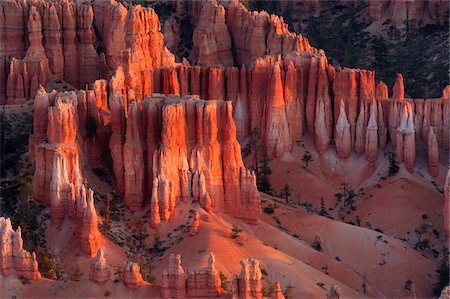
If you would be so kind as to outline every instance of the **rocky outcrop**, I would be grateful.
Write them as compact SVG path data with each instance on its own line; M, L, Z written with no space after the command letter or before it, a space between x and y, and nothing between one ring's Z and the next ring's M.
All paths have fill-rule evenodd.
M197 25L193 33L193 43L194 49L197 59L197 65L204 66L233 66L234 62L231 50L232 46L231 39L227 26L225 23L225 9L214 1L208 1L203 4Z
M438 175L439 171L439 150L436 135L434 132L433 127L430 127L430 130L428 134L427 148L428 162L428 167L430 174L431 175L435 177Z
M340 103L340 110L338 119L336 123L334 137L336 148L337 154L342 158L346 158L349 156L351 149L351 134L350 125L347 119L344 103L342 100Z
M410 171L413 171L414 167L415 155L415 132L414 121L411 103L405 102L400 104L400 123L396 133L396 157L398 163L405 163L405 167Z
M446 233L447 237L450 237L450 169L447 174L447 175L444 186L444 207L443 211L444 219L444 230Z
M187 284L187 298L212 298L219 297L222 292L221 284L221 280L218 272L215 267L215 257L213 253L210 253L208 260L208 265L206 269L200 269L192 271L188 273Z
M23 241L21 235L21 230L19 226L15 232L13 229L9 218L0 217L0 268L2 276L7 276L14 274L29 280L39 280L41 276L38 270L38 264L36 259L36 255L34 252L30 254L29 252L23 249Z
M95 258L91 261L89 275L90 279L94 281L99 284L102 284L109 280L111 276L111 271L106 261L106 259L104 255L104 251L102 247L100 247L97 252L97 254Z
M163 299L174 298L185 298L186 294L186 278L184 270L181 264L181 255L171 254L169 258L169 264L168 271L164 270L162 275L160 288L161 290L161 296Z
M275 289L274 294L269 298L274 299L285 299L285 297L281 289L280 283L277 281L275 285Z
M172 212L179 202L189 200L192 196L206 211L225 212L252 223L256 223L260 213L260 201L256 186L254 174L245 168L241 157L239 144L236 139L236 129L233 121L231 103L220 101L204 101L193 98L181 98L159 96L155 96L140 103L132 102L129 107L126 140L123 145L117 144L124 136L116 130L123 130L124 110L112 108L113 135L110 144L115 146L110 149L114 151L123 147L123 162L117 160L121 155L113 155L115 179L124 178L124 195L126 204L135 209L140 208L144 198L151 198L151 223L154 228L162 221L168 220ZM109 100L115 106L122 107L121 98L114 95ZM151 186L149 194L145 194L144 185L146 181ZM143 151L142 140L146 141L146 156Z
M126 286L131 289L135 289L139 287L140 287L143 282L143 279L141 274L139 265L136 263L131 262L127 262L124 267L122 273L123 276L123 280Z
M96 212L94 205L94 200L93 196L94 192L90 189L87 189L82 185L80 192L78 201L81 201L83 206L82 211L77 210L77 217L79 220L81 216L81 223L78 223L79 229L79 237L81 248L84 252L92 257L96 255L102 243L100 233L98 230L98 220ZM85 195L83 195L83 191L85 191ZM78 215L82 212L82 215Z
M396 100L400 100L404 99L404 94L405 92L404 87L403 78L402 74L397 74L396 80L394 86L393 85L393 90L392 99Z
M286 55L293 51L300 51L317 52L315 48L311 47L308 40L300 35L289 32L287 26L280 17L268 14L264 11L260 12L249 12L239 1L220 1L226 11L226 24L229 31L236 55L235 57L237 65L245 64L248 68L258 58L265 56L266 54L273 55Z
M83 120L83 110L77 110L79 96L74 92L53 93L48 94L41 88L35 101L35 130L30 139L30 151L35 158L35 173L33 179L33 184L36 199L50 206L52 224L59 226L66 216L76 222L75 234L79 237L81 249L90 256L95 256L101 244L101 238L98 229L98 223L96 211L94 206L93 191L85 187L80 166L80 153L77 141L79 119Z
M31 6L28 15L27 29L28 35L29 46L23 59L12 58L9 69L6 85L6 92L7 104L19 104L24 102L29 99L34 97L37 91L39 84L45 85L49 79L51 73L49 67L49 62L42 44L42 24L41 17L35 6Z
M249 258L241 260L241 271L238 277L233 280L233 296L236 296L238 298L257 298L262 299L262 274L259 265L259 261L255 259Z
M440 297L439 295L439 299L449 299L450 297L450 287L448 286L446 286L441 292Z
M366 131L365 146L365 151L366 159L370 162L375 162L377 158L378 148L378 136L377 113L377 105L375 101L370 105L370 115Z
M191 271L187 274L187 278L184 270L181 264L181 256L172 254L169 259L169 266L168 271L164 270L162 275L160 288L161 292L161 296L163 299L174 298L212 298L219 297L222 292L219 274L215 267L215 257L213 253L210 253L207 268L203 269L199 269Z

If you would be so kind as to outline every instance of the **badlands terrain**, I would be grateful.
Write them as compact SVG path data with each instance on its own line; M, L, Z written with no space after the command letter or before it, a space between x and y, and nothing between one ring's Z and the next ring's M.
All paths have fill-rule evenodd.
M274 1L283 17L259 9L276 5L258 1L220 0L216 1L0 0L0 107L1 113L0 298L425 298L450 298L449 282L450 100L447 72L426 65L416 80L409 64L405 79L400 68L393 73L345 67L346 57L338 54L356 51L338 38L332 59L316 44L312 24L305 27L301 20L312 14L318 17L332 10L351 9L354 2L307 1L309 8L294 1ZM449 1L364 1L357 15L368 23L367 34L392 40L386 21L407 41L410 33L426 27L440 44L448 43ZM441 55L429 56L424 51L424 60L408 62L419 65L428 59L432 66ZM440 24L447 24L447 41L435 32Z

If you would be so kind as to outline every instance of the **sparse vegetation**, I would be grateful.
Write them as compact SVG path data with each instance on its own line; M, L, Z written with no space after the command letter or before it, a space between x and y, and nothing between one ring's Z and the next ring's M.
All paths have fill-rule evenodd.
M107 298L112 295L112 292L109 290L105 290L103 294L104 297Z
M315 236L315 239L311 246L316 250L318 251L322 251L322 248L320 238L317 236Z
M437 281L434 286L434 292L436 296L439 296L441 292L445 287L449 285L449 278L450 274L449 270L448 253L449 252L445 252L444 256L436 271L437 275Z
M221 287L226 291L231 291L231 283L226 275L221 271L220 270L219 275L221 283Z
M396 160L396 156L395 151L391 151L388 153L389 163L389 175L392 175L390 176L397 174L399 170L399 168L398 164Z
M309 151L305 151L304 156L303 154L302 161L304 162L304 166L303 166L306 170L310 161L311 162L314 161L310 152Z
M285 199L288 200L289 200L291 193L291 189L288 183L286 183L280 193L280 197Z
M268 214L273 214L275 211L275 206L272 204L270 204L265 207L264 208L264 212Z
M80 281L83 275L83 273L78 263L76 263L74 267L72 272L71 279L74 281Z

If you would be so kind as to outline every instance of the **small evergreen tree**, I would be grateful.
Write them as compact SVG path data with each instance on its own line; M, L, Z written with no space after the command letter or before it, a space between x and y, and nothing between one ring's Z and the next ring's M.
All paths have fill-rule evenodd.
M398 173L399 169L398 163L397 163L396 159L396 155L394 151L390 151L389 154L389 175L394 175Z
M288 200L291 194L291 189L288 183L286 183L281 191L280 196L285 199Z
M240 234L243 230L238 227L239 226L233 225L231 231L230 238L234 239L238 239L240 236Z
M312 162L313 160L311 153L308 151L306 151L303 156L302 159L302 160L304 163L304 168L306 169L308 166L309 162Z

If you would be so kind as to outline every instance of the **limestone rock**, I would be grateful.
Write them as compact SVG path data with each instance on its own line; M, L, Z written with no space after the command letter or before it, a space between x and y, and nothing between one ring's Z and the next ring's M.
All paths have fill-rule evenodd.
M396 136L396 151L398 163L404 162L406 167L409 171L413 171L414 167L415 155L415 132L413 116L412 107L409 102L405 102L401 108L400 121L400 125L397 129Z
M169 266L167 271L164 269L161 280L161 296L163 299L174 298L185 298L186 294L186 279L184 270L181 264L181 255L171 254L169 258Z
M197 59L197 65L204 66L232 66L234 63L233 57L231 51L231 38L226 24L225 23L225 9L214 1L208 1L203 4L199 18L199 21L193 33L193 44Z
M350 125L347 119L345 110L344 103L341 99L340 106L340 110L339 117L336 124L334 137L335 141L337 154L342 158L346 158L349 156L351 148L351 136Z
M140 268L138 264L131 262L127 262L124 267L123 272L123 280L126 286L131 289L135 289L139 287L143 283L143 279L141 274L140 272Z
M199 269L192 271L188 272L187 285L187 298L212 298L219 297L222 292L221 286L221 282L219 274L215 267L215 257L213 253L210 253L208 260L208 265L206 269Z
M277 280L275 287L275 291L273 295L270 297L273 299L285 299L285 297L281 289L280 284Z
M404 99L404 92L405 94L404 88L403 77L401 74L397 74L397 77L395 83L393 87L393 92L392 99L399 100Z
M83 211L83 215L81 224L78 224L81 226L80 235L80 244L83 251L92 257L96 255L102 243L100 233L98 230L98 220L94 204L93 192L91 189L87 189L86 199L87 198L86 204L87 203L85 210Z
M38 270L38 265L35 253L31 254L23 249L23 244L20 227L19 226L15 232L13 229L9 218L0 217L0 268L2 275L7 276L15 274L29 280L39 280L41 276Z
M448 238L450 235L450 169L447 174L447 175L444 186L444 207L443 211L444 219L444 230Z
M377 158L378 148L378 136L377 113L377 106L375 101L373 101L370 107L370 116L366 132L365 145L365 151L366 159L370 162L375 162Z
M100 284L104 283L110 279L111 275L111 271L106 261L106 259L104 255L104 251L102 247L100 247L97 252L97 254L95 258L91 261L90 268L89 276L91 280L95 281L96 283Z
M250 258L246 258L241 261L241 271L238 277L234 281L235 287L236 285L234 296L237 296L239 298L257 298L262 299L262 276L258 260Z
M428 136L427 148L428 160L428 167L430 174L431 175L435 177L438 175L439 171L439 150L436 135L434 132L433 127L430 127L430 130Z

